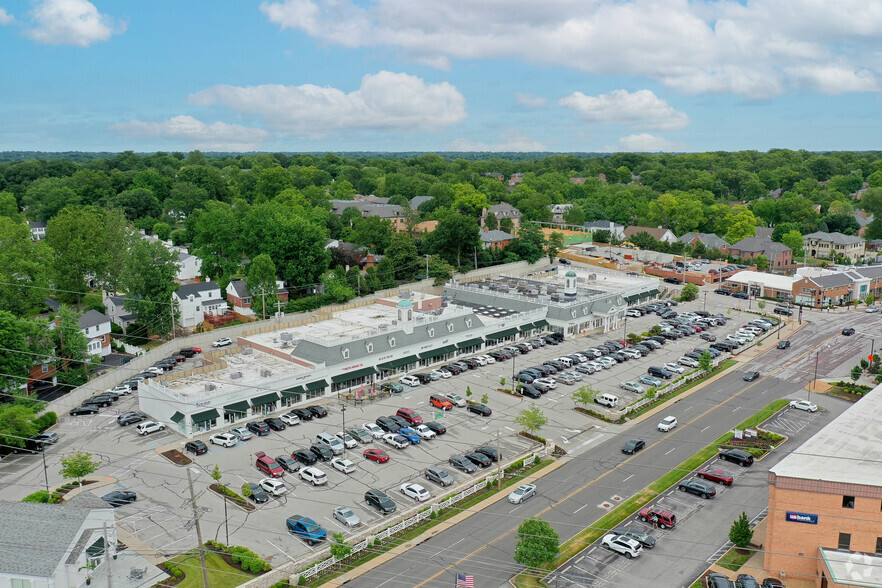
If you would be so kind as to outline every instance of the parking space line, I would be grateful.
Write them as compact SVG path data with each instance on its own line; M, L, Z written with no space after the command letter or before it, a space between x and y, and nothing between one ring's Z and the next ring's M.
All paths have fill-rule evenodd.
M573 514L575 514L577 513L588 506L588 504L586 504L580 507L576 510L575 510Z
M676 447L673 447L664 454L667 455L672 452L676 450Z
M622 484L623 483L627 481L633 477L634 477L635 474L631 474L622 480Z

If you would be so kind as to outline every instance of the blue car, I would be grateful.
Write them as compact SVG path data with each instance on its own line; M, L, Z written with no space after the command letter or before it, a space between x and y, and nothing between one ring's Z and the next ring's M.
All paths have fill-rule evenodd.
M651 386L655 386L657 387L662 385L663 383L662 381L654 377L647 375L642 375L639 377L639 381L644 384Z
M297 515L288 518L286 522L288 533L298 536L311 546L318 542L327 540L327 534L326 530L313 520L307 517Z
M412 429L408 427L403 427L398 430L398 434L408 439L411 444L415 445L420 443L421 439L420 435Z

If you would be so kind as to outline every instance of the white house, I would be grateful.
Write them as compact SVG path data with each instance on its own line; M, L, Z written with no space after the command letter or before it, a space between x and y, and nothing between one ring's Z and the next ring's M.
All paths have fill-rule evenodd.
M102 294L102 300L105 307L107 316L110 318L111 322L116 324L122 328L124 333L130 324L135 322L136 317L124 308L126 295L116 294L111 294L105 291Z
M0 541L4 546L4 557L0 558L0 588L45 588L78 587L85 583L90 570L104 562L106 555L116 555L117 535L114 509L102 500L89 493L83 493L62 504L49 504L0 501Z
M111 325L111 321L109 317L104 314L94 310L88 310L82 315L78 321L81 332L85 335L88 340L88 353L93 355L108 356L111 352L110 341Z
M175 279L178 281L192 280L201 275L201 259L189 253L182 248L174 248L178 253L178 258L179 268Z
M226 300L222 298L220 286L213 282L183 284L173 295L173 301L177 303L180 311L180 320L179 327L192 328L203 322L205 315L219 315L226 314L228 308Z
M33 240L39 241L46 237L46 233L47 223L43 222L28 222L32 234Z

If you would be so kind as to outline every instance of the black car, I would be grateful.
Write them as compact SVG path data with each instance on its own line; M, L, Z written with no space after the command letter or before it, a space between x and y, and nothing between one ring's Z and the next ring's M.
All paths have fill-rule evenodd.
M270 431L269 427L265 423L261 422L251 422L247 424L247 429L257 436L264 436L269 435Z
M296 460L290 456L283 455L275 458L276 462L286 471L290 473L294 473L299 472L300 466Z
M626 454L632 455L645 448L645 441L638 439L634 439L625 443L622 447L621 451Z
M793 315L793 311L788 308L782 307L775 307L773 310L774 313L786 316L791 316Z
M375 508L382 514L389 514L397 510L397 505L382 490L371 488L365 494L365 500L367 504Z
M303 421L308 421L313 419L314 417L313 413L305 408L296 408L291 411L299 417Z
M69 413L72 416L76 416L96 414L100 411L100 406L95 404L83 404L82 406L76 407L72 409Z
M469 459L465 456L459 455L454 455L449 458L448 463L457 469L470 474L477 471L476 465Z
M185 444L185 451L189 451L197 455L201 455L208 452L208 447L204 442L197 440L193 440L195 441L190 441Z
M656 538L638 529L633 529L626 526L618 527L612 530L612 533L632 539L640 543L645 549L652 549L656 543Z
M32 436L24 440L24 447L17 447L13 449L13 453L22 453L43 452L46 443L36 439L36 436Z
M536 379L536 375L525 372L521 372L515 376L514 380L521 383L530 384Z
M494 351L487 354L493 358L497 361L499 362L504 360L505 359L502 353Z
M116 490L102 496L102 500L114 507L122 506L136 501L137 497L136 493L132 491L120 490Z
M464 456L475 464L483 468L489 467L492 463L492 460L486 455L482 453L473 452L467 453Z
M745 451L736 449L724 449L719 452L719 458L726 461L737 463L743 467L748 467L752 465L754 461L753 455Z
M761 584L761 588L785 588L784 584L780 580L773 578L765 578Z
M248 483L248 487L250 491L250 495L249 497L253 502L258 503L264 503L269 500L269 496L258 484Z
M744 373L743 380L746 381L752 381L757 379L760 375L758 371L748 371Z
M299 449L294 452L292 456L296 461L306 466L310 466L316 463L318 459L315 453L309 450Z
M430 429L438 435L446 434L446 427L435 421L429 421L424 423L426 427Z
M730 290L721 288L721 289L714 290L714 293L727 296L729 296L733 293Z
M410 422L402 417L397 415L390 415L389 418L397 423L397 428L393 432L397 432L401 428L410 427L412 426Z
M480 363L477 361L471 358L467 358L462 360L462 363L466 363L470 370L471 369L475 369L479 367L480 367Z
M529 398L533 399L537 399L541 398L542 393L530 384L521 384L517 389L520 394Z
M712 343L710 347L717 350L721 352L731 352L735 347L735 346L725 342L719 341L718 342Z
M490 458L494 462L499 461L502 457L501 453L494 448L489 446L480 446L475 449L474 452L483 454Z
M310 405L305 408L312 413L315 417L319 418L323 418L327 416L328 412L324 407L317 405Z
M753 575L747 574L738 574L736 584L740 588L761 588Z
M855 330L854 328L844 328L841 332L841 334L845 336L849 336L854 335L856 331Z
M263 422L272 430L277 431L282 431L287 428L284 422L279 418L275 417L271 417L263 420Z
M144 413L135 411L127 412L121 414L117 417L117 421L119 425L124 426L140 422L146 419L146 415Z
M708 588L733 588L737 585L728 579L728 577L720 573L714 572L705 577L705 581Z
M485 405L480 403L476 403L467 405L467 410L485 417L489 417L492 413L491 409Z
M111 405L113 401L110 397L99 395L92 397L87 401L87 403L95 405L102 407L107 407Z
M787 349L791 346L791 342L790 341L785 339L778 342L777 346L777 349Z
M417 373L412 375L418 379L421 385L428 384L432 382L432 377L425 373Z
M312 451L317 457L323 461L328 461L332 459L335 455L333 451L328 447L322 444L317 443L310 446L310 451Z
M678 490L694 494L706 499L712 498L715 496L716 492L715 488L711 485L695 479L681 481L678 485Z
M180 349L178 353L183 356L187 358L191 358L196 355L196 351L193 347L190 347L186 348Z
M549 364L543 364L541 367L545 369L543 376L544 375L545 376L552 375L560 371L556 366Z
M651 376L660 378L669 379L674 375L671 372L661 367L656 366L652 366L648 368L647 373Z
M741 292L736 292L732 294L733 299L734 298L746 300L750 298L749 297L748 294Z
M134 391L138 390L138 385L140 381L141 380L134 379L130 379L123 381L122 384L127 385L128 385L131 390Z
M549 336L544 338L544 339L547 344L554 345L558 345L559 341L556 339Z
M385 416L381 416L376 419L376 424L387 433L395 433L401 428L395 420L389 417Z
M550 391L551 388L547 384L539 382L534 382L530 385L537 391L541 394L544 394Z

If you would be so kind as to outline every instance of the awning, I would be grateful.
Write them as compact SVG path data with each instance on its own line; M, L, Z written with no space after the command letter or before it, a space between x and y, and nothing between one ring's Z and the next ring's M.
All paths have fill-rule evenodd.
M631 295L625 296L623 297L626 302L630 304L631 303L645 296L647 294L640 294L638 295Z
M456 350L456 345L448 345L442 347L427 351L419 354L419 359L429 359L441 356Z
M171 416L170 420L178 424L182 422L183 421L185 417L184 416L181 412L177 411Z
M264 405L272 403L278 401L279 397L277 393L274 392L266 394L251 399L251 405L255 407Z
M93 544L86 549L87 556L93 558L103 556L105 549L105 543L103 537L99 537Z
M478 346L483 344L483 339L479 337L480 338L475 338L464 341L456 344L457 349L461 349L469 347Z
M215 419L219 418L219 412L215 409L211 409L198 413L194 414L190 417L194 425L198 424Z
M505 338L514 335L518 333L518 328L510 328L486 336L486 340L497 340Z
M327 382L323 379L318 381L313 382L306 385L306 391L312 391L319 390L327 387Z
M519 332L524 332L529 331L535 328L533 323L528 323L519 327Z
M303 394L304 390L303 386L298 386L292 388L286 389L281 391L281 395L282 399L295 398Z
M547 320L543 319L540 320L534 323L534 327L537 328L541 328L547 326L548 324Z
M368 367L341 374L332 377L332 382L337 383L349 381L377 373L374 367Z
M651 297L656 296L660 294L660 292L658 289L654 289L650 291L646 293L645 292L645 297Z
M224 406L224 411L228 413L234 412L241 413L247 413L249 408L249 404L246 400L242 400L229 405Z
M415 362L419 360L416 355L412 355L406 357L397 359L390 361L378 364L377 368L381 370L395 369Z

